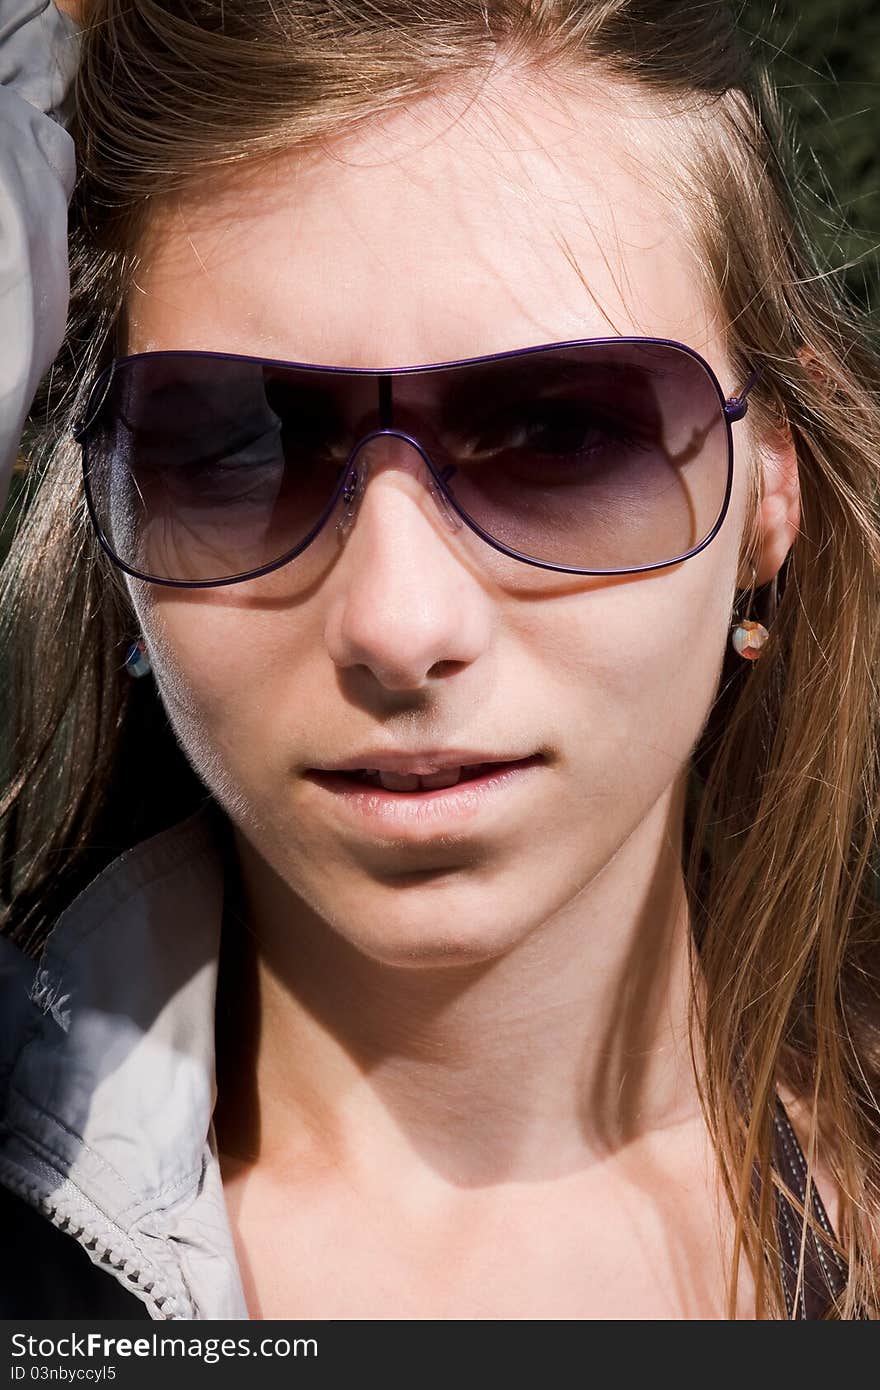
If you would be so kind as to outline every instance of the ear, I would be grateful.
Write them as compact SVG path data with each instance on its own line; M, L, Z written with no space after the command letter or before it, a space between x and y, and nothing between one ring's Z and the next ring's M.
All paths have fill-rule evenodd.
M756 443L758 465L762 474L762 499L756 522L756 587L768 583L776 576L799 533L800 527L800 492L796 450L788 425L765 429Z

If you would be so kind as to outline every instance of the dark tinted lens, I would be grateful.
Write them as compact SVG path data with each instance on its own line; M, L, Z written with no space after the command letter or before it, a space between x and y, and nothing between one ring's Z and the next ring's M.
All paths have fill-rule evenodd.
M465 366L392 376L392 425L419 434L456 505L489 536L527 557L574 568L610 571L664 563L690 553L710 535L724 508L728 489L729 437L718 388L699 360L672 345L619 342L537 351ZM132 569L147 576L193 583L230 578L260 569L303 546L321 523L357 438L379 425L375 376L278 367L252 360L184 353L146 354L118 364L89 435L86 452L88 484L95 516L114 554Z
M267 566L304 541L327 505L352 445L344 439L337 394L323 387L320 373L278 372L259 362L169 353L120 362L87 443L88 482L96 518L113 552L129 567L147 576L189 582L231 577Z
M559 349L482 364L450 388L444 412L442 472L446 486L461 509L494 539L527 556L573 568L608 571L665 563L691 552L710 535L724 508L728 489L729 437L720 392L700 361L680 349L661 344L623 343Z

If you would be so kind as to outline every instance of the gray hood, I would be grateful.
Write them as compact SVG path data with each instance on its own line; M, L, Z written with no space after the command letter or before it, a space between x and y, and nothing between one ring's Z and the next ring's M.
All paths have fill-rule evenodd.
M67 236L67 206L75 181L74 142L62 123L69 111L71 86L79 55L79 29L48 0L0 0L0 345L0 508L5 500L25 418L40 381L62 345L68 309L69 291Z
M223 902L223 871L214 819L218 810L210 803L190 819L136 846L112 862L59 917L38 965L0 938L0 1180L81 1242L93 1259L141 1298L155 1319L248 1318L223 1195L212 1120L215 1099L214 1036L215 997Z

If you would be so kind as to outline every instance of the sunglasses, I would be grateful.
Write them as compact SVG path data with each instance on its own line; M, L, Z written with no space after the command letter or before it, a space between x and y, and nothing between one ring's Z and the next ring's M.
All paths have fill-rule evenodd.
M424 466L424 479L451 530L466 526L499 552L535 567L585 575L618 575L658 569L689 559L709 544L724 522L733 486L733 424L745 416L756 371L738 395L726 399L711 366L693 348L665 339L619 337L555 343L451 362L381 371L312 365L214 352L163 350L119 357L95 379L75 437L81 445L86 503L101 545L115 565L135 578L163 586L208 587L255 579L292 561L312 543L337 509L340 540L350 529L374 459L391 446L414 451Z

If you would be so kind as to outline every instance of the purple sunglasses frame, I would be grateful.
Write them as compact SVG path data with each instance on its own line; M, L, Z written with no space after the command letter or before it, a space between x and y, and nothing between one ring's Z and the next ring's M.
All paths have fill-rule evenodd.
M726 398L715 371L697 350L673 339L624 335L561 341L464 359L391 369L345 368L218 352L171 349L117 357L99 373L88 393L85 414L73 429L73 438L81 445L84 489L89 516L101 546L113 564L132 577L149 583L178 588L214 588L247 581L275 571L301 555L323 530L341 496L349 507L358 489L359 475L353 463L363 446L378 437L391 436L405 440L418 452L430 474L441 505L451 508L469 528L494 549L526 564L553 571L599 577L645 573L679 564L704 550L718 533L726 517L732 492L734 457L733 424L743 419L748 411L748 396L761 374L754 369L737 395ZM461 509L445 487L443 478L418 440L404 431L388 427L372 431L356 441L321 517L302 542L279 558L256 569L220 579L178 581L151 576L130 567L115 554L98 520L89 480L87 440L118 366L143 358L186 356L252 363L257 365L377 378L381 415L387 418L391 404L390 379L397 376L477 365L562 348L605 346L612 344L654 345L672 348L689 356L701 366L713 386L726 427L728 466L724 501L713 529L697 546L675 558L642 566L611 570L593 570L542 561L511 548L490 536Z

